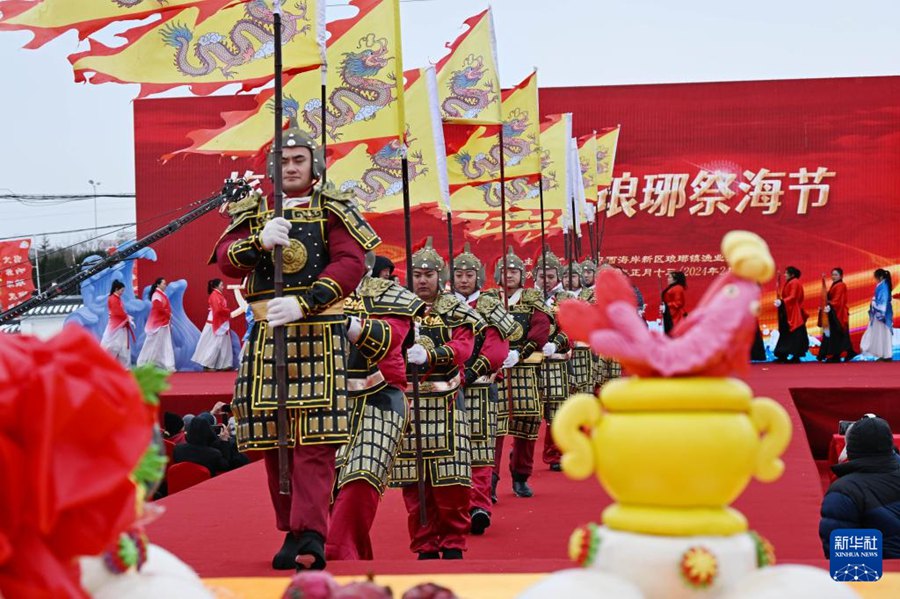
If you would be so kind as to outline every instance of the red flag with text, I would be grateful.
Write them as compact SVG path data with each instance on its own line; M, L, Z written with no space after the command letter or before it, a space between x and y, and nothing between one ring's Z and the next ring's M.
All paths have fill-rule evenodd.
M32 279L32 267L29 257L32 239L18 239L14 240L0 241L0 291L0 309L7 310L12 308L29 298L35 289Z

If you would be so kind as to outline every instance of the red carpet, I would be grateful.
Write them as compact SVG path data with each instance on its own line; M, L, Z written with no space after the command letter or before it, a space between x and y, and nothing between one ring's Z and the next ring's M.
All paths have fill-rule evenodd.
M471 537L466 560L454 562L416 562L408 550L406 515L399 491L389 490L380 508L372 535L376 562L329 562L329 570L336 574L475 572L544 572L567 567L566 546L572 528L590 521L599 521L601 510L610 502L595 479L576 483L539 465L532 480L536 495L531 499L518 499L512 494L508 476L501 483L500 503L495 506L493 525L483 537ZM823 391L853 389L852 402L845 405L846 419L854 419L869 410L861 399L872 389L900 389L900 364L860 364L815 364L754 366L748 381L758 396L770 396L786 407L794 424L794 437L783 458L787 467L785 475L773 485L753 482L734 505L750 519L751 527L774 543L779 562L804 562L824 565L817 529L822 490L799 412L791 398L792 389ZM275 529L261 463L256 463L160 501L168 512L148 529L152 540L182 558L203 576L256 576L277 575L270 568L271 557L283 538ZM214 396L212 376L220 383L220 373L190 375L210 378L210 384L191 381L206 399ZM675 439L647 439L652 451L664 451ZM176 375L176 394L187 406L187 394L178 390L182 375ZM894 409L900 410L900 398Z

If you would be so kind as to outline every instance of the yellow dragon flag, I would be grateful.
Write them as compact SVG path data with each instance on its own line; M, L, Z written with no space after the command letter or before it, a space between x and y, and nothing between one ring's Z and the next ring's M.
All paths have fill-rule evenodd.
M569 141L571 137L571 113L546 115L545 119L541 124L541 149L546 152L546 161L542 163L542 173L544 208L559 216L555 224L547 228L563 228L562 217L567 205L570 201L569 192L570 188L568 163L569 155Z
M514 88L502 91L503 140L504 160L504 174L506 179L530 176L540 173L540 135L537 72L534 71Z
M358 9L357 15L329 23L327 52L328 68L326 133L328 143L344 143L392 136L402 138L404 131L403 106L404 102L398 0L353 0L349 5ZM190 134L193 144L180 152L233 155L254 155L272 139L273 90L269 89L258 93L256 107L250 110L222 113L225 125L217 129L196 131ZM283 85L283 103L285 119L294 121L316 139L321 139L322 129L321 74L317 71L306 71L294 76Z
M129 42L122 48L109 48L93 42L90 50L69 56L77 82L88 81L87 73L93 73L89 81L94 84L112 82L141 84L140 97L188 84L195 94L208 94L227 84L241 82L245 90L261 86L272 79L274 46L272 0L250 0L221 10L206 20L201 20L201 7L191 7L165 13L162 20L122 33ZM324 39L324 0L300 0L282 9L282 23L284 74L290 74L317 67L323 63L320 41Z
M450 52L436 64L439 89L441 117L446 121L492 124L500 123L502 119L499 75L492 15L489 8L463 22L468 29L447 45Z
M437 101L437 86L433 67L407 71L405 92L407 111L408 176L412 204L417 207L432 205L446 213L449 203L443 135ZM328 181L339 189L354 196L365 212L383 213L402 210L402 147L399 138L389 137L329 146L330 162L328 168Z
M34 33L34 38L26 44L25 48L36 49L72 29L77 29L80 41L113 22L129 20L141 20L151 15L195 6L200 9L199 20L203 20L225 6L249 0L7 0L0 3L0 31L26 30Z
M606 206L606 198L609 188L612 183L614 166L620 130L621 126L615 126L602 129L595 133L596 142L598 200L597 210L604 210Z
M584 197L587 202L597 205L598 197L598 184L597 141L596 134L594 133L577 138L580 175L582 186L584 190Z

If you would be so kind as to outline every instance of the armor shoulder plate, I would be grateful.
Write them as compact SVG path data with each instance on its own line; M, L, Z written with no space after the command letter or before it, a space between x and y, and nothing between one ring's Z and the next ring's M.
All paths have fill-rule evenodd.
M542 311L552 318L553 318L553 312L545 303L543 294L540 290L533 288L528 288L523 290L523 291L520 301L521 304L527 306L532 309Z
M358 292L364 303L366 313L372 315L393 315L413 317L424 311L425 303L416 295L408 289L389 280L369 277L361 284Z
M381 239L360 212L354 199L330 189L322 192L322 207L339 218L353 237L358 241L365 251L371 251L381 243Z
M479 296L476 305L476 309L480 316L485 320L488 325L496 327L504 339L509 339L513 338L518 330L521 337L521 327L504 307L496 296L483 294Z
M485 328L486 324L479 314L473 309L453 295L447 294L441 294L435 302L432 309L437 314L443 317L448 326L453 327L460 326L464 324L472 324L475 335L479 333Z
M250 194L249 196L240 200L225 205L225 211L231 218L231 222L217 240L213 247L213 250L207 264L211 265L217 261L216 250L221 239L242 225L252 223L265 209L265 199L254 194Z

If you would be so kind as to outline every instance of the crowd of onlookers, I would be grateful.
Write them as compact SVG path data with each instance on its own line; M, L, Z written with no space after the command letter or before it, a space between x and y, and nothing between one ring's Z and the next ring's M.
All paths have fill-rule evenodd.
M206 468L212 476L238 468L251 462L248 457L238 451L234 434L235 420L230 414L230 405L218 401L212 410L196 414L187 414L182 417L172 412L165 412L163 434L164 442L173 444L172 464L190 462ZM159 496L165 495L167 489L163 487Z

